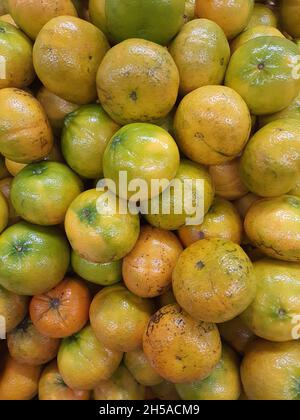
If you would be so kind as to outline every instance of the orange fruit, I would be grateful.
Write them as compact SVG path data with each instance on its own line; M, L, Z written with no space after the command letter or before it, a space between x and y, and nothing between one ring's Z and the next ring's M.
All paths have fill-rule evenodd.
M163 378L158 375L151 365L145 354L142 349L138 349L138 350L127 352L124 357L124 363L127 368L133 376L138 383L145 386L153 386L158 384L162 382Z
M0 192L2 193L6 200L8 207L9 212L8 215L8 222L9 226L19 221L20 217L17 215L15 210L11 202L10 196L11 186L13 179L12 177L8 177L1 180L0 181Z
M67 241L60 231L55 228L37 226L24 222L20 222L6 229L0 237L0 284L12 292L23 295L32 295L42 293L49 290L62 280L69 265L69 247Z
M89 391L74 390L69 387L65 384L61 375L59 372L56 361L52 361L43 371L40 378L38 388L38 394L39 400L60 400L89 400L90 395Z
M223 163L231 160L241 152L248 141L251 129L251 119L249 111L246 104L240 95L233 90L223 86L204 86L186 95L178 106L174 121L175 135L178 145L182 152L191 160L207 165L214 165Z
M240 354L244 354L246 351L249 344L253 342L256 337L254 333L251 330L239 316L233 319L224 323L218 324L218 328L220 332L222 339L226 341L234 350Z
M69 102L77 104L83 104L91 102L96 99L96 85L95 80L98 67L109 47L109 45L103 33L97 28L90 23L76 17L68 16L61 16L52 19L45 25L39 33L35 42L33 50L33 61L36 72L43 85L50 91ZM51 54L47 53L50 49Z
M83 190L83 185L79 177L67 166L61 163L55 162L41 162L28 165L20 172L16 175L12 183L11 194L12 204L19 215L25 220L32 223L42 225L56 225L63 222L68 208L72 202Z
M249 22L246 28L246 30L247 30L256 26L261 25L267 26L270 27L274 27L276 28L278 24L278 14L276 9L269 7L269 4L264 4L256 2L254 5L254 8Z
M40 333L53 338L63 338L74 334L81 330L88 320L89 307L90 303L90 294L88 288L83 281L75 278L66 278L50 291L41 295L37 295L33 297L30 303L30 316L34 325Z
M177 97L179 85L179 73L172 57L166 48L152 42L141 39L128 39L113 47L106 55L100 65L97 75L97 82L98 96L101 103L106 112L118 123L123 125L133 122L150 122L165 117L172 109L175 104ZM115 77L110 77L112 73Z
M4 230L8 223L9 217L9 210L8 206L7 201L3 194L0 191L0 232L2 232Z
M248 29L242 33L232 41L230 45L231 50L232 54L234 52L241 46L252 39L254 39L263 36L274 36L278 37L285 38L283 34L277 29L274 27L270 26L258 25L259 26L254 26Z
M108 207L105 207L105 213L99 210L102 202L106 197L105 193L93 189L84 192L75 199L67 211L65 221L65 231L73 249L79 256L92 262L101 263L113 262L119 260L129 253L135 244L139 234L140 224L138 215L134 215L127 212L127 214L120 214L117 205L115 210L114 203L108 203Z
M287 31L289 35L295 38L300 37L300 18L299 14L300 0L282 0L280 4L280 20L281 24L285 31Z
M10 292L1 286L0 287L0 313L5 319L6 334L10 332L22 321L25 316L27 312L28 306L28 297L18 295L14 293Z
M38 101L33 96L26 92L18 89L10 88L0 89L0 152L7 158L20 163L28 163L42 159L50 152L53 146L53 138L49 123L42 107Z

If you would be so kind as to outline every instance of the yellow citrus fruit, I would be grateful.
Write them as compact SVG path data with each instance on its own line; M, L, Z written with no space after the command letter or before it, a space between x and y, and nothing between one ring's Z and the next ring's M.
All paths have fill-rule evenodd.
M9 210L8 205L6 199L2 193L0 191L0 232L2 232L4 230L8 223L9 215Z
M261 25L267 26L270 27L274 27L276 28L278 24L278 15L277 10L271 9L268 4L264 4L256 2L254 5L254 8L252 13L251 18L246 28L246 30L247 30L256 26Z
M76 17L68 16L61 16L52 19L42 28L35 42L33 50L33 61L36 72L43 85L50 91L69 102L77 104L83 104L91 102L95 100L97 95L95 79L98 67L109 47L109 45L103 33L97 28L90 23Z
M280 4L280 21L282 26L287 33L291 36L295 38L300 37L300 16L299 12L300 2L299 0L282 0Z
M232 41L230 45L231 50L232 54L234 52L240 47L244 44L252 39L254 39L263 36L268 36L285 38L283 34L277 29L275 28L276 27L259 25L260 26L255 26L251 27L242 33Z
M113 47L105 56L99 68L97 75L97 86L99 99L106 112L118 123L123 125L133 122L150 122L166 116L172 109L175 104L177 97L179 85L179 73L172 57L166 48L152 42L141 39L129 39ZM113 73L114 77L110 77Z
M249 111L246 104L240 95L232 89L222 86L204 86L186 95L180 104L176 112L174 124L176 140L181 151L189 158L194 161L207 165L211 165L220 164L231 160L241 152L249 138L251 127L251 119Z

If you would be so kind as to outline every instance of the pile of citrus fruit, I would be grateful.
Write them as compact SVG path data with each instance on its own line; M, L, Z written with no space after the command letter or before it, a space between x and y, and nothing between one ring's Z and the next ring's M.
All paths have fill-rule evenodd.
M0 336L0 400L26 400L36 398L43 400L300 400L300 0L263 1L245 0L31 0L0 0L0 122ZM180 186L190 180L192 201L197 203L194 181L201 181L203 219L190 223L198 209L182 207L186 197L171 185ZM138 193L130 187L139 181L146 187ZM160 181L160 190L151 189L154 180ZM168 212L164 206L166 196L169 201Z

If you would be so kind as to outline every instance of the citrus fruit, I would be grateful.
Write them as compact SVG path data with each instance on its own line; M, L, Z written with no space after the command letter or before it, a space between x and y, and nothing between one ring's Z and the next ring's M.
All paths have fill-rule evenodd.
M264 115L259 118L259 123L261 127L271 122L275 121L279 119L287 118L298 119L299 122L300 120L300 93L289 105L289 106L281 111L278 112L270 115Z
M110 37L114 42L118 43L129 38L141 38L161 44L166 45L176 34L183 23L183 18L185 7L185 0L153 0L150 2L147 0L124 0L121 2L118 0L97 0L92 2L92 21L102 29L106 27Z
M195 19L195 6L196 0L185 0L185 5L184 18L184 22L187 22L192 20Z
M168 187L164 190L162 194L147 202L142 203L141 208L146 220L152 225L156 227L168 230L176 230L187 224L200 224L204 216L208 211L214 199L214 186L206 168L203 166L185 159L181 161L175 178Z
M158 384L162 382L163 378L158 375L151 365L145 354L142 349L139 349L134 351L126 353L124 357L124 363L127 368L139 384L146 386L153 386Z
M59 400L59 401L66 400L89 400L90 395L89 391L74 390L70 388L65 384L61 375L58 370L57 363L58 362L54 361L48 365L43 371L40 378L38 388L38 394L39 400L52 400L50 401Z
M69 248L66 240L62 234L55 228L37 226L24 222L20 222L6 229L0 236L0 284L10 291L22 295L30 295L42 293L49 290L61 281L69 265Z
M298 0L282 0L280 4L280 22L282 26L288 34L295 38L300 37L300 17L299 13L300 1Z
M104 33L108 36L108 30L106 18L106 0L89 0L89 14L91 22L96 26Z
M208 212L205 216L202 224L199 225L185 226L179 229L178 234L181 241L185 247L187 247L197 241L203 239L216 238L220 238L240 244L242 237L242 223L239 215L233 204L220 198L216 198L213 203Z
M197 379L205 379L213 370L219 361L221 356L221 343L218 330L215 325L197 321L192 318L176 304L163 307L152 316L144 334L143 345L144 351L146 356L157 373L165 379L174 383L182 383L191 382Z
M153 393L155 397L161 400L179 400L180 398L177 392L174 384L164 380L163 382L157 385L151 387L150 389Z
M41 371L41 366L33 366L21 364L9 356L6 356L4 360L3 359L4 366L1 373L0 382L0 400L30 400L37 394L38 388L38 383Z
M27 164L25 163L21 163L15 162L7 158L5 158L5 164L7 169L9 173L10 176L11 174L14 178Z
M175 117L174 125L175 131L175 137L179 147L184 154L193 161L207 165L211 165L220 164L231 160L241 152L249 138L251 127L251 119L249 111L246 104L239 94L229 88L222 86L204 86L186 95L179 105Z
M65 338L62 342L59 351L57 361L59 371L65 383L72 389L86 390L90 390L97 386L100 381L109 379L120 364L122 357L122 353L108 348L101 343L96 337L90 325L86 325L78 334Z
M79 279L67 277L55 287L49 291L41 295L35 295L30 302L30 316L34 325L40 333L46 336L54 338L63 338L74 334L81 330L87 322L90 302L90 294L88 288L83 281Z
M53 138L49 123L42 107L38 101L31 95L25 91L13 88L0 89L0 152L7 158L20 163L29 163L44 158L50 152L53 145Z
M72 201L81 193L83 186L79 177L67 166L61 163L55 162L41 162L28 165L14 178L11 190L11 198L13 206L19 215L25 220L29 222L41 225L55 225L63 222L68 208Z
M177 237L171 232L156 228L151 227L146 225L141 228L141 232L139 238L132 251L124 258L122 271L125 285L129 290L138 296L151 298L162 294L171 286L172 278L172 272L179 256L182 251L182 247Z
M138 383L126 367L121 364L118 369L115 371L110 379L102 381L97 385L93 392L94 400L119 400L123 401L130 400L145 400L145 388Z
M0 181L0 191L5 198L7 203L9 212L8 215L8 224L9 226L19 221L21 219L20 218L17 214L11 202L10 196L11 186L13 179L12 177L8 177L1 180Z
M31 0L25 2L21 0L9 0L9 11L16 23L30 38L35 39L42 28L48 21L57 16L66 15L77 16L76 10L71 0Z
M5 179L3 178L9 177L10 174L6 165L5 159L1 154L0 157L0 180Z
M170 46L169 50L178 68L180 76L180 92L184 95L200 87L207 85L217 85L222 83L223 81L230 56L230 50L228 42L224 33L220 27L215 23L206 19L196 19L184 25L179 33Z
M14 293L10 292L1 286L0 287L0 314L5 318L6 328L6 332L8 333L11 331L22 321L26 314L28 307L28 297L18 295Z
M133 192L129 190L130 182L134 183L136 179L144 180L146 188L139 191L137 200L145 200L160 193L152 188L152 180L163 181L161 180L171 181L175 176L179 166L179 153L178 148L173 138L163 129L153 124L139 123L125 125L111 138L105 150L103 157L103 171L105 177L114 181L116 185L118 195L123 198L133 198ZM122 180L125 172L128 181ZM125 184L125 188L118 187ZM167 181L165 188L169 185Z
M245 230L252 244L258 247L266 255L280 260L300 262L300 239L299 234L300 212L300 198L295 196L284 195L279 197L264 199L256 201L250 208L245 219Z
M246 187L255 194L265 197L269 197L278 196L287 193L296 186L299 171L299 167L298 163L299 159L300 120L284 118L273 121L262 128L252 137L247 146L241 159L241 178Z
M96 99L96 86L95 79L97 70L102 59L109 48L109 45L103 33L97 28L90 23L78 18L69 16L62 16L51 19L41 30L35 42L33 50L33 60L35 69L38 76L41 81L46 88L58 96L70 102L77 104L83 104L91 102Z
M151 315L153 312L153 303L149 300L140 298L129 291L122 285L116 285L114 286L106 287L99 292L94 298L91 304L90 311L90 319L91 325L98 339L109 348L119 351L125 352L135 350L141 347L143 334L146 328ZM114 328L110 328L113 324Z
M103 107L110 116L118 123L122 125L133 122L150 122L166 116L171 110L175 104L178 92L179 84L179 73L173 59L166 48L152 42L141 39L128 39L115 46L107 53L102 62L97 73L97 86L99 99Z
M0 86L1 89L10 87L23 88L31 84L35 77L35 73L32 61L32 43L20 30L8 23L0 21Z
M64 128L61 141L62 149L63 154L69 166L82 177L95 179L100 178L103 174L102 161L104 152L108 142L120 127L109 117L100 105L96 104L85 105L68 115L65 119L64 124Z
M234 202L235 207L239 214L242 219L243 221L249 209L253 203L261 198L255 194L252 193L248 193L248 194L239 199Z
M252 39L254 39L263 36L268 36L285 38L283 34L277 29L275 27L271 26L257 25L259 26L255 26L251 27L242 33L232 41L230 45L231 50L232 54L234 52L240 47L244 44Z
M176 302L176 301L172 288L171 288L162 294L163 295L158 296L156 300L158 308L169 305L170 304L175 304Z
M0 232L2 232L4 230L8 223L9 217L9 210L8 205L6 199L2 193L0 191Z
M244 354L246 351L249 344L253 342L256 337L252 331L239 316L233 319L224 323L218 324L218 328L220 332L222 339L226 341L234 350L240 354Z
M232 56L226 73L225 84L241 95L254 115L260 115L273 113L286 108L299 92L299 81L295 76L295 62L298 62L299 49L292 41L279 37L261 36L247 42L237 49Z
M230 1L224 0L196 0L196 16L209 19L217 23L224 31L228 39L232 39L233 38L245 29L249 22L253 11L254 1L252 0L234 0Z
M66 214L65 223L65 230L72 247L77 254L83 258L96 263L104 263L118 261L131 251L139 236L140 224L138 215L129 214L129 210L126 214L119 213L117 206L110 202L102 208L102 199L106 197L105 193L93 189L84 192L77 197L70 206Z
M173 288L174 294L179 305L189 313L194 318L202 321L218 323L224 322L234 318L239 315L248 307L255 297L256 289L256 284L251 261L239 245L227 240L213 238L215 239L205 239L197 242L186 248L180 256L173 272Z
M13 19L10 14L7 14L0 16L0 21L2 21L10 24L16 27L18 27L14 20Z
M256 278L260 280L257 283L257 293L253 302L242 315L242 319L257 336L272 341L278 342L291 341L293 338L293 330L295 326L293 323L293 316L300 313L300 281L299 283L300 269L299 264L269 259L263 259L254 263L254 270Z
M241 372L242 381L245 392L248 398L252 400L299 400L300 396L299 388L300 368L300 341L283 343L274 343L262 340L256 340L250 347L242 363Z
M35 327L29 318L25 318L16 328L7 335L7 344L10 355L20 363L31 365L41 365L46 363L56 357L59 345L59 340L42 335Z
M240 198L247 194L248 190L242 181L239 173L240 169L240 158L235 159L218 165L211 165L209 168L209 172L212 178L215 189L216 195L225 199L232 200Z
M59 97L42 86L37 93L36 97L43 107L45 111L50 123L53 130L55 134L59 135L63 127L64 120L67 115L77 109L78 105L67 101Z
M249 22L246 28L246 30L255 27L259 25L262 25L270 27L274 27L276 28L278 24L278 20L277 11L275 11L268 6L268 4L256 3L254 4L254 8Z
M186 384L180 384L176 385L177 392L178 392L182 400L238 400L241 393L241 383L239 371L239 361L234 351L227 346L223 344L221 359L212 372L209 377L203 380L199 380Z
M72 251L71 256L71 262L73 270L81 277L86 280L93 283L103 286L109 286L119 282L122 278L122 260L115 261L106 263L94 263L90 261L84 259L79 256L76 252Z

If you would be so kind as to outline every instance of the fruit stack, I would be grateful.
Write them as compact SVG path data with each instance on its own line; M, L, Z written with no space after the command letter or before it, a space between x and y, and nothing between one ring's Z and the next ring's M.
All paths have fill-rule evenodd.
M81 0L0 0L0 21L0 400L154 400L300 400L300 0L263 1L243 0Z

